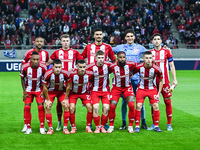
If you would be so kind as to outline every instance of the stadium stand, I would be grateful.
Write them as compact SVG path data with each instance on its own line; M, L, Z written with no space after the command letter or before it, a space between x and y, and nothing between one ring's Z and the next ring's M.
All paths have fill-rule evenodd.
M67 33L71 34L72 46L74 48L83 48L83 43L90 43L94 41L93 34L93 30L98 27L103 28L104 42L113 45L124 43L124 31L127 29L132 29L135 31L136 39L135 43L143 44L147 48L151 48L151 36L156 33L160 32L163 37L163 43L174 49L178 48L178 43L186 43L188 48L198 48L200 43L199 38L200 33L199 30L199 24L200 20L199 13L200 1L192 0L184 0L183 3L179 0L170 0L166 1L162 0L144 0L139 2L136 0L87 0L45 0L41 1L35 0L30 0L20 1L9 0L1 2L1 12L0 33L1 45L8 47L14 45L18 50L22 44L28 45L29 44L33 44L35 38L40 36L46 39L46 45L53 45L46 48L54 49L58 48L60 44L58 39L62 34ZM29 11L25 19L19 17L25 13L20 13L22 8ZM176 31L171 30L173 24L175 24ZM179 33L179 37L175 36L175 32Z

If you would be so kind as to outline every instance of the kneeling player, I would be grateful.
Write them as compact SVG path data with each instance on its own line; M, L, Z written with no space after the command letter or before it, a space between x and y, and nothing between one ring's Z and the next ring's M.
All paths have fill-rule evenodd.
M45 103L46 111L46 118L49 128L47 134L53 134L52 119L51 108L55 98L56 96L59 101L60 101L64 109L64 113L63 117L64 123L63 133L68 134L69 134L69 132L67 128L67 126L69 118L69 106L68 97L70 90L70 79L68 71L62 70L62 64L61 60L57 59L56 58L53 62L53 67L45 73L43 81L43 91L45 95L46 99ZM66 88L65 86L65 81L67 86Z
M155 129L153 129L157 132L162 132L159 127L159 123L160 115L159 108L158 104L160 99L160 95L163 85L163 77L161 69L159 67L152 63L153 58L152 57L152 53L148 51L146 51L143 56L144 63L143 63L139 65L133 70L133 74L139 72L140 78L140 80L138 86L136 98L137 105L136 106L136 110L135 125L136 123L135 131L137 134L140 130L139 125L140 123L141 111L143 103L144 103L145 97L148 97L150 101L150 105L151 103L153 107L153 122L155 125ZM159 88L158 92L157 89L153 81L154 80L156 76L160 79Z
M114 131L114 130L115 110L119 99L122 93L128 104L129 110L128 118L129 116L129 123L128 132L130 133L134 132L133 129L133 123L135 115L135 110L134 95L132 87L130 83L130 73L135 67L136 66L134 62L126 61L126 56L125 52L121 52L123 51L117 53L117 59L119 61L111 65L109 69L114 75L114 79L113 86L111 90L111 97L109 114L109 118L110 126L107 132L108 133L110 133Z
M33 102L33 98L35 97L37 102L38 108L38 113L40 124L40 133L42 134L46 134L44 127L44 108L43 103L44 101L42 97L42 89L41 82L42 76L44 76L46 69L46 65L39 62L39 55L36 51L32 52L30 62L27 63L22 66L21 72L20 74L21 78L21 82L23 90L23 100L25 104L24 109L24 120L25 124L23 130L21 131L26 133L24 134L28 134L32 133L31 126L31 111L30 113L31 107L31 103ZM26 81L25 79L26 77Z
M93 72L89 71L86 71L86 64L85 60L79 60L77 64L77 69L75 69L70 75L71 81L71 91L69 96L70 112L70 120L72 127L72 129L70 133L76 133L75 118L75 108L77 100L79 97L82 101L83 105L85 105L87 109L87 119L86 132L91 133L92 133L92 129L91 131L90 126L92 122L92 116L93 118L92 109L91 98L88 92L88 84L89 80L93 77Z

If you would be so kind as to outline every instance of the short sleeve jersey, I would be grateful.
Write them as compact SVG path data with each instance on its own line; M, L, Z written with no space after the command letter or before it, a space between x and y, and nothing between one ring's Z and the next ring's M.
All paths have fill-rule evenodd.
M90 64L97 61L96 60L95 58L97 57L95 55L98 50L102 50L105 54L105 61L109 61L109 57L111 60L112 61L114 61L116 58L111 46L107 44L103 43L101 45L97 45L94 43L90 44L88 44L85 48L81 55L85 58L87 58L88 62L88 64Z
M40 62L39 63L37 68L32 68L31 66L31 62L29 62L22 65L22 68L20 74L21 77L26 79L25 82L26 91L29 92L40 92L42 89L42 78L44 75L47 69L46 65Z
M109 68L111 64L110 62L106 61L103 62L105 63L101 66L100 67L96 65L96 62L92 63L88 65L88 70L93 72L94 78L93 76L92 83L92 91L101 91L108 92L109 90Z
M39 53L40 61L45 64L47 61L48 63L49 57L49 56L48 52L42 49L41 51L36 51L34 47L33 49L27 50L24 55L24 56L21 61L22 63L26 63L30 61L31 55L33 51L35 51Z
M72 82L71 83L71 91L72 93L83 94L87 92L88 92L88 85L89 81L93 78L93 72L89 71L86 70L86 73L82 76L78 75L78 71L76 68L72 73L71 71L70 77Z
M61 47L61 49L59 49L53 52L51 56L50 57L52 60L59 59L62 61L62 68L65 70L69 71L70 69L75 67L76 61L81 60L79 59L83 59L83 58L78 51L70 48L71 49L65 50L64 51Z
M148 68L145 67L144 63L140 64L133 70L133 73L139 73L140 77L140 80L138 84L138 88L143 89L156 89L156 85L154 84L154 80L156 76L160 79L163 79L163 75L161 70L157 65L153 64L152 63L152 67Z
M168 63L173 61L173 57L169 49L164 48L162 47L161 49L157 51L158 50L153 49L149 51L151 51L153 55L153 59L158 65L161 69L163 74L163 83L165 84L170 83L169 74L169 68Z
M136 64L134 62L128 61L127 61L124 67L120 67L117 62L111 65L110 68L110 72L113 72L114 74L114 78L113 85L117 86L118 87L127 87L131 86L130 81L130 74L132 70L136 67Z
M53 69L49 69L45 74L43 80L42 79L43 84L46 84L48 89L48 91L65 91L66 89L66 87L64 83L70 83L71 81L70 77L68 76L70 75L68 71L64 70L63 69L59 75L55 75L53 71Z
M123 44L117 46L113 48L114 53L118 53L120 51L124 51L126 54L127 61L132 61L136 63L139 63L140 62L140 58L141 54L145 52L146 51L148 50L143 46L139 44L135 44L135 42L133 45ZM139 80L139 74L135 74L132 78L132 80Z

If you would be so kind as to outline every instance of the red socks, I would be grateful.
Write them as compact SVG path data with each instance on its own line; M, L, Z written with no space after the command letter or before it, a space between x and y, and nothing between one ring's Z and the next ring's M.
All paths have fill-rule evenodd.
M76 127L75 124L75 113L70 113L70 119L71 125L72 127Z
M135 119L135 125L138 126L140 125L141 111L137 110L134 111L136 112Z
M153 114L153 123L156 125L154 126L159 126L160 112L159 110L155 111L154 109Z
M40 123L40 128L44 128L44 119L45 121L44 112L44 106L43 105L39 105L38 108L38 115Z
M52 128L52 114L46 114L46 118L49 128Z
M134 102L130 102L128 103L129 111L128 115L129 119L129 126L133 126L133 122L135 117L135 103Z
M61 122L62 112L62 106L60 102L58 100L56 108L57 112L58 121Z
M116 114L115 112L116 106L111 104L110 107L109 114L109 118L110 126L114 126L114 121Z
M87 122L87 126L90 126L92 122L93 114L92 112L87 112L87 118L86 116ZM70 115L70 117L71 117L71 116Z
M167 124L170 124L171 126L172 114L172 110L171 99L167 100L164 101L166 106L166 110L167 120Z
M97 128L99 126L100 118L100 116L96 117L93 117L94 121L94 122Z
M67 127L70 115L69 111L65 112L67 111L64 111L63 120L64 118L64 127ZM74 117L74 124L75 122L75 115Z
M30 113L31 106L29 105L25 105L24 110L25 123L27 124L27 128L31 128L31 111Z
M104 127L104 126L107 122L108 116L106 116L102 114L101 119L101 126Z

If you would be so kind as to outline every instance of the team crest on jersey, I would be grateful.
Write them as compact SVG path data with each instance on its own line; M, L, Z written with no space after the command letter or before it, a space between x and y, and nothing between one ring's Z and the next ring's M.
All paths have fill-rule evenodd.
M56 81L53 79L51 79L51 82L54 83Z

